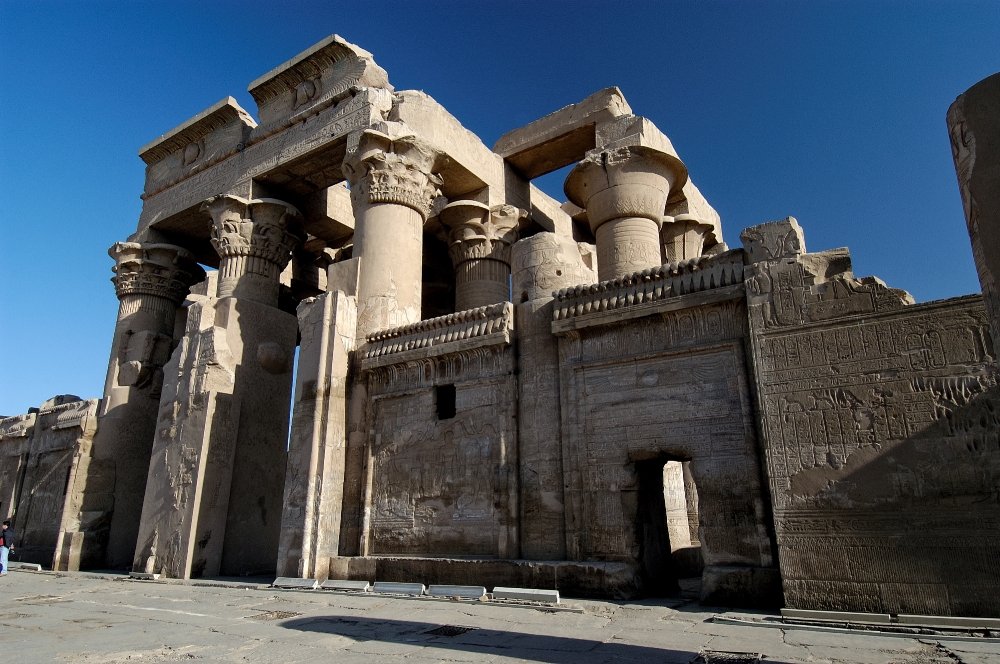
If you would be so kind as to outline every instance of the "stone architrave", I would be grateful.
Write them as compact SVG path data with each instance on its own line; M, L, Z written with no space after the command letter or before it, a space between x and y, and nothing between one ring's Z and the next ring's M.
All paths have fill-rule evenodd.
M1000 281L1000 72L977 83L956 99L947 112L947 122L961 197L976 266L987 312L990 317L993 343L1000 346L1000 293L997 286Z
M673 191L682 187L687 178L686 168L675 155L646 146L623 146L605 150L592 150L570 173L566 180L564 190L571 203L586 210L588 221L597 241L598 272L600 280L605 281L660 265L662 261L660 231L667 200Z
M286 454L292 366L297 334L296 318L278 309L279 277L300 235L297 227L298 213L293 206L275 199L247 199L226 195L209 198L201 208L212 217L212 241L221 259L217 294L189 297L185 334L164 371L165 377L133 568L176 578L256 573L271 569L277 556Z
M455 311L461 311L510 300L511 248L518 238L519 225L527 216L527 212L510 205L495 206L491 208L475 201L456 201L444 207L439 214L439 219L450 231L449 253L455 269L456 290Z

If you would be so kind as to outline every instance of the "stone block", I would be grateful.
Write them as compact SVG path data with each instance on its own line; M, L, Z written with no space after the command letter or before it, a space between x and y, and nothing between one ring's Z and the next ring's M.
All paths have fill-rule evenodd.
M16 567L12 565L11 568L16 569L22 571L42 572L42 565L34 563L19 563Z
M316 589L320 586L316 579L308 579L292 577L277 577L271 585L276 588L293 589Z
M423 595L426 590L425 586L420 583L390 582L382 581L376 581L372 589L373 592L391 594Z
M429 585L426 594L432 596L445 597L479 598L486 595L486 591L485 587L479 586L443 585Z
M371 589L371 584L367 581L363 581L339 579L328 579L321 584L320 588L324 590L351 591L369 592Z
M900 624L936 627L1000 630L1000 618L981 618L950 616L935 616L921 615L900 614L896 617Z
M254 133L254 139L268 135L311 116L349 96L352 90L361 87L382 88L392 92L387 73L375 63L370 53L336 35L331 35L250 83L247 89L257 102L260 126Z
M527 125L506 133L496 141L493 150L509 162L529 180L581 160L586 152L598 146L596 137L599 126L620 117L631 115L631 110L618 87L612 87L598 91L580 102L565 107Z
M559 590L554 590L502 587L494 587L492 594L495 599L503 599L518 600L558 604L560 603Z
M157 580L161 577L159 573L132 572L131 572L130 572L128 577L140 580Z
M837 622L864 623L881 623L888 624L892 621L890 614L876 613L848 612L811 610L781 608L781 616L784 618L801 620Z
M320 190L307 198L303 206L303 230L309 234L331 243L341 242L353 234L355 221L349 190L343 182Z
M807 252L802 228L794 217L788 217L782 220L764 223L744 229L741 233L740 238L743 244L748 264L785 258L793 258Z

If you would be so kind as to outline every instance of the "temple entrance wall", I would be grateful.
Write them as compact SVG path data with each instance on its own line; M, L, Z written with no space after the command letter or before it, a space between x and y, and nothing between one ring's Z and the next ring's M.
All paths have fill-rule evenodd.
M746 310L741 298L709 304L698 304L654 315L584 327L562 333L559 339L565 472L567 552L570 559L626 562L636 566L638 592L660 592L673 582L674 570L657 572L647 566L649 555L660 558L659 566L672 566L669 538L652 524L656 515L662 516L661 530L667 529L663 492L663 467L666 460L688 460L698 495L700 542L705 565L703 599L710 602L774 603L778 577L774 564L745 353Z

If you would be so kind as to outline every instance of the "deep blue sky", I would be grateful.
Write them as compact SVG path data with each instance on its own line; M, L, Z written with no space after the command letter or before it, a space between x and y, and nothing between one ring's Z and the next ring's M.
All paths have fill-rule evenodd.
M230 93L252 114L257 110L245 87L250 81L333 32L371 51L397 89L423 89L490 145L505 132L613 84L621 87L635 113L648 117L670 137L697 184L722 217L725 236L732 247L745 226L793 215L802 223L810 251L850 245L857 275L875 274L924 301L979 291L961 209L945 126L946 107L966 88L1000 69L1000 2L585 3L579 2L140 2L0 2L0 415L17 414L57 393L101 397L117 308L106 249L136 229L144 171L136 149ZM547 176L539 185L562 201L561 177Z

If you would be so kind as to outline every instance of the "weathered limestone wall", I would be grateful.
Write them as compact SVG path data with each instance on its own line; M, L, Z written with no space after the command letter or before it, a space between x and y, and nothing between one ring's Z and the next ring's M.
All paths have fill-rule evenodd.
M979 82L957 98L948 110L947 122L963 206L986 310L990 318L993 340L1000 340L1000 293L997 288L1000 277L1000 72Z
M13 525L17 525L17 510L25 473L28 462L31 443L37 416L34 412L0 419L0 518L12 520Z
M77 477L86 473L93 438L97 428L98 399L80 400L74 397L64 398L58 397L43 403L36 415L21 486L17 514L21 540L17 549L21 560L60 568L60 557L64 560L72 554L78 560L104 554L102 536L106 531L105 517L112 501L107 484L87 497L90 504L84 507L83 484ZM77 532L76 542L66 540L66 531Z
M518 436L520 451L521 558L535 560L561 560L565 558L565 531L563 489L563 465L560 429L558 351L557 341L551 331L553 292L573 285L596 281L596 274L584 261L577 243L570 238L550 233L540 233L515 243L512 254L513 290L516 306L515 318L518 343Z
M643 513L658 501L662 511L662 461L687 459L697 487L701 543L705 566L702 594L705 603L775 604L778 579L772 549L744 346L747 334L740 252L731 252L717 259L703 259L703 270L692 271L682 263L593 287L581 287L559 294L553 330L559 335L561 408L566 508L567 556L573 560L627 561L636 567L636 594L646 585L670 584L644 565ZM657 460L655 483L647 487L642 475ZM676 290L690 294L670 297Z
M906 293L888 288L876 279L853 279L846 249L807 255L801 233L793 219L747 229L743 236L752 263L747 269L748 298L767 464L786 604L790 607L918 614L988 616L1000 611L1000 574L995 563L1000 552L1000 508L995 487L1000 486L1000 450L997 446L1000 404L987 319L980 295L915 305Z
M517 393L511 337L513 310L509 302L444 317L456 321L442 329L445 342L394 354L375 355L379 346L370 337L367 376L371 429L367 445L362 555L484 556L502 558L518 558ZM453 410L440 401L453 399ZM403 343L398 348L416 345Z

